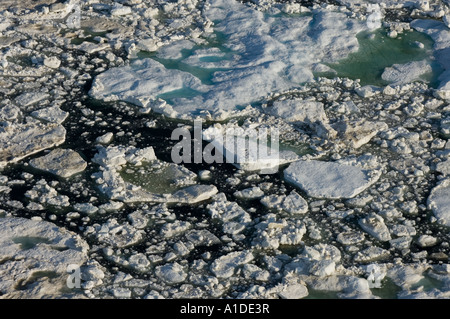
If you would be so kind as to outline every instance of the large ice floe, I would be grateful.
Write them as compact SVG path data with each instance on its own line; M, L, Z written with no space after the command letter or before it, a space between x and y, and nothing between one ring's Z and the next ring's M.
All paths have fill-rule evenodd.
M67 270L69 265L81 266L89 259L87 254L89 247L87 243L74 233L46 221L21 218L0 218L0 226L2 233L0 240L0 292L3 298L53 298L63 296L65 291L67 297L81 297L82 295L67 289Z
M49 148L62 144L65 140L66 131L64 127L58 124L54 124L50 123L46 124L34 121L29 123L19 124L8 127L3 127L0 133L0 167L4 166L9 163L14 163L30 155Z
M374 169L368 169L355 165L349 165L345 163L331 162L311 160L293 162L284 172L284 176L287 181L297 186L307 193L308 196L318 198L338 199L341 198L352 198L359 194L365 190L378 180L381 175L381 171Z
M177 58L177 60L165 60L148 58L132 62L129 66L111 69L97 76L94 81L90 94L95 98L107 101L123 100L171 117L180 118L190 118L198 116L217 119L222 119L235 113L241 108L274 92L288 90L313 79L313 68L317 63L335 62L358 50L358 41L355 35L369 27L363 22L349 18L343 13L318 9L302 16L274 16L256 10L234 0L212 0L205 5L204 16L214 23L212 38L220 38L220 45L210 48L206 48L185 40L173 45L174 49L162 55L166 59ZM187 71L179 70L164 66L164 61L182 64ZM194 71L200 69L209 75L200 76ZM190 51L190 55L174 54L174 50L178 52ZM159 97L171 103L158 102Z

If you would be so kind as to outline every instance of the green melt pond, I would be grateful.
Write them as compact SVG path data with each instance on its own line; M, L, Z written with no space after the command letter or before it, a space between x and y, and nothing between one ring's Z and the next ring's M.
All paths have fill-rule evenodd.
M396 38L391 38L387 36L386 30L379 29L373 32L362 32L357 35L358 42L360 47L358 51L350 54L347 58L342 60L337 63L328 64L328 66L335 70L338 74L317 74L321 76L332 77L337 75L340 77L347 77L353 79L360 79L362 85L372 84L373 85L383 86L390 83L382 80L381 76L385 68L397 64L402 64L413 61L418 61L426 59L431 62L433 70L431 74L424 76L423 80L432 86L436 86L438 77L442 71L438 63L432 60L432 54L433 40L428 36L422 33L415 31L405 31Z

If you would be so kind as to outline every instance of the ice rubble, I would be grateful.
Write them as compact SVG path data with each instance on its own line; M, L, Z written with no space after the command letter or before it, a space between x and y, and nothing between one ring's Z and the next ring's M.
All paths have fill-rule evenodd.
M308 209L308 204L304 198L296 192L292 191L289 195L271 195L263 197L259 202L270 209L273 209L279 211L284 211L290 214L294 215L298 214L301 215L307 213Z
M384 80L390 82L390 84L394 86L409 83L417 80L421 80L421 76L432 72L432 68L429 62L425 60L420 61L414 61L403 64L395 64L390 67L386 67L381 77Z
M235 271L236 271L237 267L241 266L250 262L254 259L254 254L250 251L242 251L240 252L232 252L226 255L220 257L214 261L211 265L211 270L214 275L219 278L228 278L234 275Z
M223 45L225 49L194 50L191 56L181 61L187 65L215 70L209 84L202 83L200 79L187 72L165 68L163 64L151 59L144 59L133 62L130 66L108 70L95 78L90 94L95 98L106 100L124 100L145 107L151 107L161 94L188 89L197 93L191 98L174 98L172 104L161 107L153 107L155 111L175 118L191 118L199 115L219 119L229 116L239 106L244 106L273 92L286 90L313 79L312 68L317 62L335 62L358 49L357 33L367 28L365 24L359 21L347 18L346 14L318 9L313 11L313 15L306 15L302 17L273 17L233 0L212 0L205 7L204 14L206 18L214 22L214 31L224 36L227 40ZM184 40L175 45L177 49L192 49L192 43ZM231 58L224 54L223 50L232 52ZM180 57L171 51L169 58Z

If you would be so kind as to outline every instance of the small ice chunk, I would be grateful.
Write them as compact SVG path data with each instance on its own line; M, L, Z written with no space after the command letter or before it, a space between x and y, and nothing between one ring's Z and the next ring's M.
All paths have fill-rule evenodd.
M434 237L429 235L421 235L417 240L417 244L422 248L434 246L437 242L437 238Z
M436 165L436 170L444 175L450 175L450 159L448 159L444 161L437 164Z
M176 263L171 263L160 266L155 267L155 275L169 284L176 284L184 282L188 275L184 269L181 265L175 262Z
M226 255L220 257L214 261L211 265L211 270L214 275L219 278L229 278L235 274L236 268L247 263L251 262L254 258L253 254L249 251L241 251L239 252L232 252Z
M262 198L260 197L264 196L264 192L258 187L250 187L252 188L248 188L238 191L234 192L234 196L238 198L245 199L253 199Z
M37 103L41 101L50 97L51 96L47 93L43 92L25 92L27 93L23 93L17 97L15 99L16 104L20 106L21 107L26 107Z
M211 171L207 170L203 170L199 171L198 175L200 180L209 180L211 177Z
M61 62L57 57L53 56L51 57L45 57L43 63L46 66L50 68L55 69L59 68Z
M117 3L112 7L111 11L111 15L114 16L118 16L127 15L131 13L131 7L122 5L118 3Z
M32 123L14 125L0 132L0 167L10 162L17 162L25 157L43 150L49 148L62 144L65 140L66 130L61 125L50 123L45 124L32 122Z
M343 232L338 234L336 240L340 243L344 245L354 245L364 241L365 237L363 233L359 232L351 231L346 231L348 232Z
M101 243L109 245L113 247L122 248L130 246L135 244L139 242L142 238L142 233L127 223L119 224L115 218L107 220L107 222L101 225L94 225L93 234L97 239Z
M282 195L272 195L266 196L261 199L261 203L265 206L271 209L283 210L291 214L305 214L308 210L308 204L304 198L296 192L292 191L288 196Z
M391 238L389 231L382 217L374 213L366 217L359 220L358 222L362 229L374 237L378 240L383 241L389 241Z
M172 223L167 223L162 226L160 232L161 236L165 238L169 238L187 231L188 230L192 227L191 223L184 221L177 220Z
M355 89L356 92L360 97L365 98L371 97L375 95L375 94L379 92L379 88L371 85L367 85Z
M289 100L275 101L269 113L275 116L277 116L285 119L289 122L305 122L314 123L318 121L322 123L328 123L328 118L325 112L324 108L323 103L314 101L308 101L298 100L292 99L294 100Z
M420 78L424 75L433 71L429 62L425 60L420 61L414 61L403 64L395 64L390 67L385 68L384 72L381 76L383 80L390 82L393 86L401 85L415 81L424 81Z
M391 247L397 249L403 250L404 249L409 249L412 239L411 237L398 237L400 238L392 239L389 242Z

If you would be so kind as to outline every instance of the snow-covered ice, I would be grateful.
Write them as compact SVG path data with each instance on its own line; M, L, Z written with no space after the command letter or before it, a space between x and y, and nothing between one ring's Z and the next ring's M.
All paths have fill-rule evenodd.
M428 199L428 206L433 212L437 219L446 226L450 226L450 179L446 179L441 181L437 186L433 188Z
M59 176L65 178L77 173L84 171L87 166L87 162L76 152L70 149L62 149L58 148L51 151L51 152L44 156L30 160L30 165L35 168L41 170L46 171Z
M210 53L202 49L195 50L188 59L183 60L184 64L198 66L198 62L206 59L210 56L215 58L205 66L202 62L199 66L216 69L208 83L185 71L165 68L163 64L149 58L133 62L130 66L108 70L95 78L90 94L95 98L107 101L122 100L141 106L152 107L152 102L165 94L187 89L196 93L191 97L182 97L174 98L171 104L154 110L175 118L191 118L197 116L209 116L213 118L221 118L232 115L237 111L236 107L245 106L262 98L273 92L286 90L313 79L312 67L317 62L335 62L358 49L356 34L368 27L356 19L350 19L343 13L316 9L313 14L295 18L287 16L275 17L255 10L234 0L213 0L205 7L204 14L207 19L214 21L214 31L219 33L226 39L222 46L232 53L231 57L216 52ZM183 40L180 44L174 44L176 49L180 50L193 45ZM167 58L179 58L172 48Z
M380 172L365 170L359 167L332 162L319 161L315 160L308 160L306 161L298 161L291 164L284 172L284 176L287 181L297 186L307 193L310 197L335 199L344 198L352 198L359 194L365 190L378 180Z

